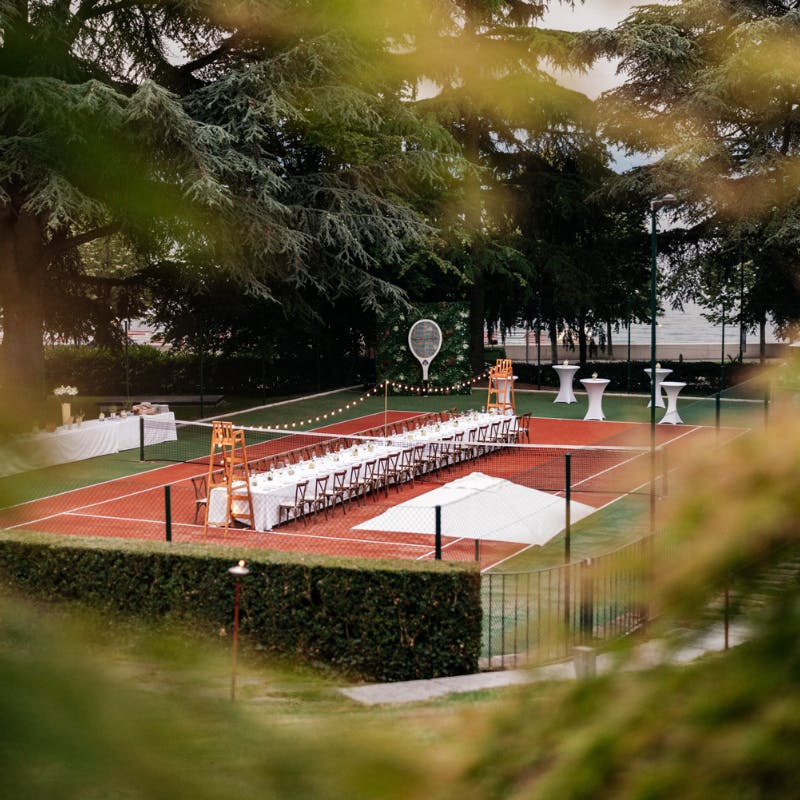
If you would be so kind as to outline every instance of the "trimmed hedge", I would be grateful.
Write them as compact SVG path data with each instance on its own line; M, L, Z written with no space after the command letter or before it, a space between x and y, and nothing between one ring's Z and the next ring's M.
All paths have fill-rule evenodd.
M310 663L322 663L355 678L396 681L476 672L481 641L480 575L472 565L446 563L348 562L329 559L289 560L250 552L248 559L249 576L243 580L240 610L240 632L262 648ZM0 576L17 591L49 600L77 600L102 610L109 609L148 618L170 617L190 619L217 628L232 624L233 580L226 570L236 561L229 549L81 538L2 531L0 535Z
M343 353L339 359L326 355L323 359L310 351L299 354L284 354L274 357L268 362L256 356L226 356L209 354L204 357L202 367L202 381L204 393L241 394L254 396L313 391L374 380L374 364L370 359L349 357ZM64 384L77 386L84 395L124 395L126 384L124 356L122 352L87 345L53 347L46 350L45 367L47 387ZM157 349L149 346L131 346L128 353L129 384L132 394L198 394L201 383L201 364L198 354Z

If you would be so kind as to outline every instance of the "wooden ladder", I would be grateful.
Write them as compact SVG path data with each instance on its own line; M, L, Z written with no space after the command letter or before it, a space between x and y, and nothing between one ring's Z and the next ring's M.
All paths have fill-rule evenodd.
M207 531L211 489L224 487L226 492L225 536L234 520L249 522L250 527L254 527L254 516L244 431L240 429L234 429L232 423L223 421L213 421L207 483L208 491L204 529L204 537Z
M506 413L509 409L515 414L513 367L511 359L497 359L496 365L490 368L489 377L487 402L486 406L487 410L493 409L499 409L501 413Z

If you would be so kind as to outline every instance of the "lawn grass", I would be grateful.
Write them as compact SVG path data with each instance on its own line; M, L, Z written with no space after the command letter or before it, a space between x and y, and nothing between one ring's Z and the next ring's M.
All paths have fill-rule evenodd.
M168 620L155 626L123 616L99 616L74 605L23 602L0 594L0 673L3 677L0 706L4 711L4 797L176 797L225 798L233 795L295 798L374 797L418 798L448 795L443 789L463 764L464 752L502 703L519 692L519 688L454 695L424 703L371 707L358 704L337 691L348 683L335 675L275 661L240 639L235 702L231 702L231 632L198 631Z

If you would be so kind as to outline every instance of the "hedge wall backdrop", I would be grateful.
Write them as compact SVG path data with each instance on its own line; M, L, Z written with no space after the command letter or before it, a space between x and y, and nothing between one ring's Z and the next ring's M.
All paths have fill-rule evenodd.
M442 344L439 352L429 367L429 388L441 388L466 383L470 378L469 311L467 302L417 303L411 310L397 307L386 311L378 318L377 333L377 371L376 380L379 385L386 381L418 387L422 385L422 367L410 350L408 344L408 334L413 323L420 319L431 319L438 324L442 332ZM463 391L469 392L468 385Z

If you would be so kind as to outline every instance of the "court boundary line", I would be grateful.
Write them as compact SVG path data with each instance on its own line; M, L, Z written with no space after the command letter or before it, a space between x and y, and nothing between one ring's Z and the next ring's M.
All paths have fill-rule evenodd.
M124 521L132 518L101 515L84 514L80 512L103 504L125 500L161 488L163 482L130 492L77 506L68 510L42 516L30 521L7 526L8 531L28 527L63 516L95 518ZM421 560L431 555L430 545L401 542L389 540L360 539L302 532L278 531L257 531L252 531L290 538L299 538L306 537L313 540L344 541L356 545L360 542L370 545L405 548L428 548L427 552L414 560ZM118 482L158 474L164 470L178 469L185 465L191 465L191 460L187 462L168 463L128 475L109 479L101 482L63 491L56 494L30 500L8 507L4 510L25 506L31 503L45 501L72 493ZM556 448L563 451L587 449L634 450L640 453L647 451L647 447L584 444L562 445L557 443L543 444L534 444L518 443L512 446L524 449L541 449ZM657 447L665 447L695 433L707 430L720 430L736 432L733 438L727 441L734 441L753 429L728 426L694 425L684 430L672 431L672 437ZM322 431L318 430L262 429L279 435L271 441L278 441L285 437L310 435L336 437L358 437L362 435L358 433L337 433L333 431ZM480 570L481 573L496 568L506 561L519 555L537 545L529 544L512 554L498 560ZM646 423L606 421L603 426L623 425L629 428L643 427ZM344 424L381 415L382 412L378 411L339 421ZM446 543L443 549L449 549L457 544L470 541L469 537L457 537ZM627 496L628 492L598 507L593 513L600 511ZM402 410L396 413L407 414L409 419L427 412L422 411ZM161 520L140 520L140 524L161 525ZM176 482L189 482L190 476L177 478ZM605 471L609 471L628 462L607 467ZM584 420L561 420L566 423L581 422ZM185 528L189 523L173 523ZM333 427L340 423L328 423L327 427ZM563 490L559 490L554 496L563 495ZM554 418L547 417L542 420L552 421ZM132 537L113 537L128 540ZM582 479L582 483L596 476ZM201 527L196 525L190 525L194 528ZM182 420L186 424L193 424Z
M341 388L299 397L267 404L224 414L201 418L199 421L222 419L237 414L242 414L290 404L332 395L341 392L354 390L358 389L358 385L354 385Z
M649 480L640 484L627 493L619 496L596 508L586 519L616 503L628 496L635 496L643 487L649 485ZM539 545L531 544L524 547L520 550L480 570L481 574L502 564L509 560L518 556L530 549ZM670 440L667 444L679 441L687 435L695 432L704 430L709 427L714 428L714 426L695 426ZM745 429L727 428L730 430L738 430L738 432L732 441L752 431L752 429ZM564 490L560 490L555 495L564 494ZM562 529L556 536L561 534L566 529ZM645 448L644 452L648 453L650 448Z

